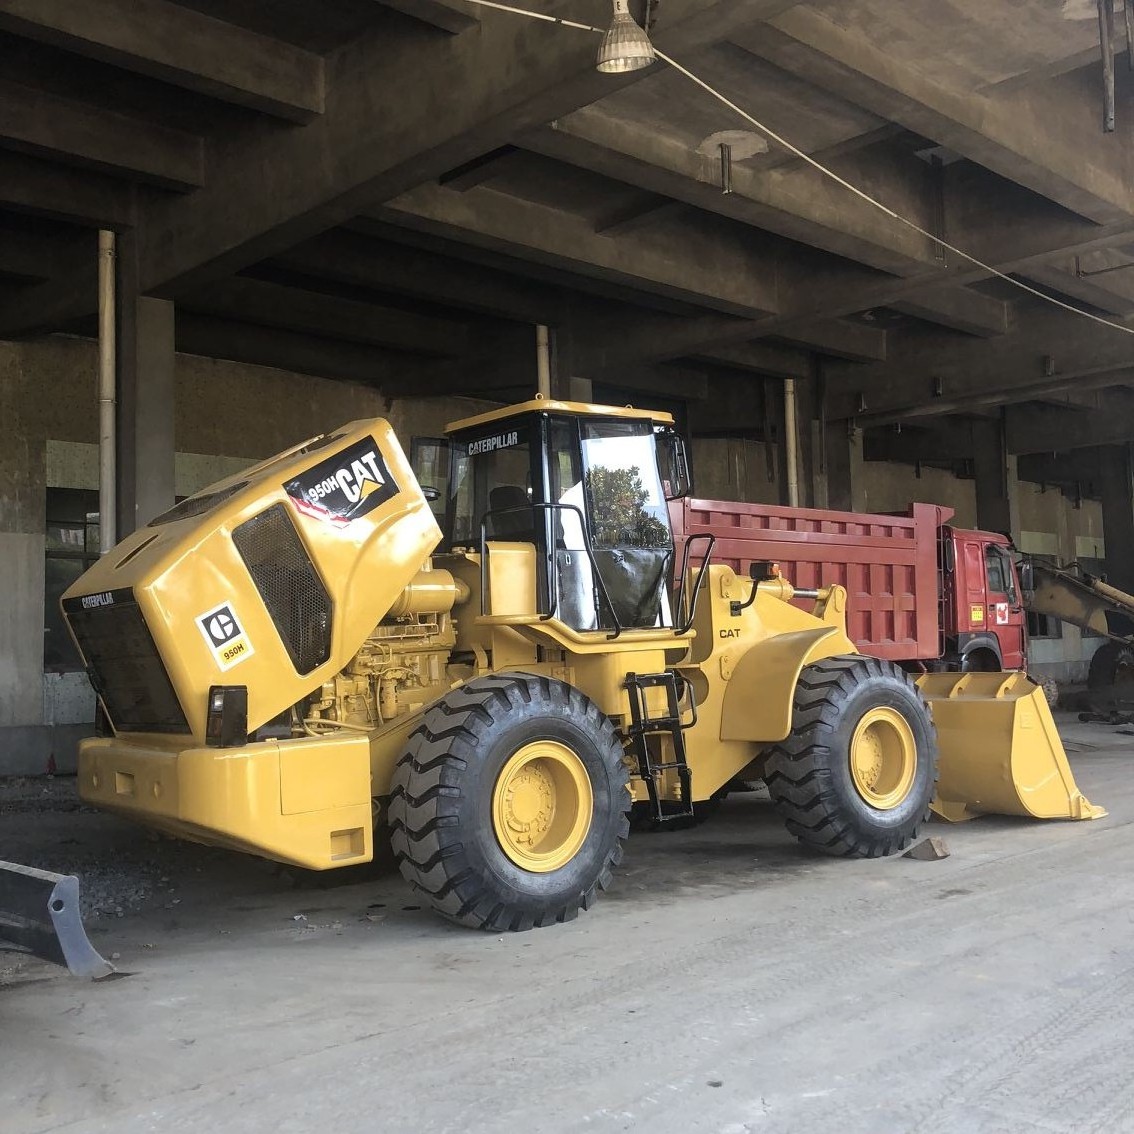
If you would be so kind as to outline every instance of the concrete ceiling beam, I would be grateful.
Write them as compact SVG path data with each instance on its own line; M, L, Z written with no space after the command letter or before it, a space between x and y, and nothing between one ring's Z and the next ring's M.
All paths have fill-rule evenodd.
M0 142L32 153L177 190L188 190L204 184L204 146L201 138L173 128L106 110L93 104L55 95L0 79Z
M434 185L423 185L390 202L376 218L598 279L737 316L755 318L776 308L777 284L757 241L737 241L732 233L717 225L661 226L615 237L600 236L586 217L483 188L457 194Z
M440 40L429 35L392 44L388 35L360 39L328 60L326 113L297 132L259 129L210 155L211 184L185 200L158 204L149 211L142 232L141 282L145 291L167 294L174 288L237 271L364 211L368 205L388 200L508 142L520 132L563 115L637 80L643 74L601 75L594 68L596 44L588 34L568 35L558 26L495 12L483 14L476 33ZM659 46L681 52L695 49L728 34L743 22L785 10L788 0L666 0L652 34ZM610 19L607 0L581 0L572 16L597 25Z
M688 207L681 202L647 192L629 203L618 206L595 222L594 231L604 236L615 236L633 232L662 221L673 221Z
M71 267L76 257L76 249L82 257L90 255L91 241L86 236L77 237L73 234L32 231L25 227L5 227L0 230L0 273L25 277L30 281L43 281Z
M1096 408L1074 411L1062 410L1050 405L1028 404L1008 407L1006 434L1009 451L1018 454L1066 452L1102 444L1126 444L1134 434L1134 392L1122 389L1099 390L1094 397Z
M443 0L377 0L383 6L402 13L451 34L458 34L476 27L479 21L472 6L459 0L452 3Z
M485 316L518 320L530 323L553 322L564 307L564 293L556 288L539 285L506 273L412 247L373 240L357 233L335 230L307 241L265 263L264 268L278 267L320 279L414 298Z
M887 358L887 332L883 329L862 324L833 319L817 321L808 326L797 328L778 337L806 347L815 353L830 357L859 362L882 362Z
M922 290L908 298L898 300L891 305L895 310L950 329L981 337L991 337L1007 333L1010 325L1012 306L1005 301L963 287L941 287Z
M463 192L487 183L500 177L524 162L524 152L513 145L505 145L443 174L438 179L441 185L454 191Z
M318 55L165 0L0 0L0 29L139 73L209 96L295 122L306 122L322 112L324 104L324 63Z
M765 377L807 379L811 373L811 363L807 352L771 343L757 342L704 350L693 356L712 364L755 373Z
M25 287L0 306L0 339L27 337L56 330L74 319L76 311L97 310L97 284L98 246L96 233L92 232L75 241L68 253L57 262L53 277L44 282Z
M436 355L461 355L470 348L469 326L460 323L370 303L244 277L233 277L229 280L217 281L198 293L183 297L178 304L179 309L222 317L260 326L277 327L338 339Z
M1104 327L1073 313L1051 308L1037 301L1025 311L1019 311L1012 332L994 339L963 338L943 332L891 334L887 362L853 368L831 363L832 389L828 399L830 418L855 418L865 425L959 412L968 407L1024 401L1066 390L1077 391L1124 383L1134 366L1134 343L1130 335Z
M1075 486L1086 496L1101 497L1102 491L1098 452L1092 449L1082 449L1068 452L1021 454L1016 465L1020 480L1047 485L1064 486Z
M583 109L523 137L520 142L527 149L665 197L742 222L882 270L903 275L916 274L936 265L933 245L809 167L768 170L753 169L734 161L731 171L731 192L723 192L720 155L701 153L661 129L649 130L617 117L597 105ZM887 201L929 225L932 206L928 167L911 157L904 169L879 155L871 161L873 177L885 176Z
M732 39L743 48L890 121L898 123L1100 224L1123 220L1134 214L1134 156L1128 146L1117 146L1099 130L1097 91L1074 74L1054 80L1043 89L993 95L943 87L915 65L870 42L861 32L847 30L820 13L799 7L778 17L771 28L744 31Z
M137 215L137 189L132 185L116 179L60 165L24 154L0 151L0 207L20 212L97 228L106 228L118 231L134 226Z
M1078 275L1075 271L1062 264L1033 265L1022 273L1030 282L1112 315L1123 316L1134 314L1134 291L1122 295L1123 290L1129 290L1129 280L1123 281L1115 275L1106 275L1096 278Z
M180 352L273 367L306 374L357 381L367 385L383 387L384 382L397 380L424 360L367 344L343 341L188 312L176 319L176 349Z
M943 464L972 459L977 444L972 420L945 417L911 427L884 426L865 429L863 435L863 452L866 459L874 461L894 461L909 464Z

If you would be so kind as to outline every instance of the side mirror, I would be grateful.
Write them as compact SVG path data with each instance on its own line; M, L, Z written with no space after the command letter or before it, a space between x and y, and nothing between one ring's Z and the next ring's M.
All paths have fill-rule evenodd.
M670 501L682 499L692 495L693 489L692 473L685 441L681 435L672 429L662 429L655 432L655 439L659 471L662 481L665 498Z
M435 487L420 485L420 489L426 501L431 502L437 501L440 497L440 491Z

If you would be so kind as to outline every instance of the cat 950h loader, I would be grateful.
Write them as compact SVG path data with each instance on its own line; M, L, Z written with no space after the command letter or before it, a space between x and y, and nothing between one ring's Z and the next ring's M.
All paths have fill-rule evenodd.
M793 835L832 855L879 856L902 850L927 818L940 775L951 808L1079 818L1096 815L1075 786L1041 692L1018 674L934 675L923 689L896 665L857 654L844 629L846 592L836 584L810 594L810 612L769 563L744 580L713 560L709 539L676 567L666 501L690 490L684 447L666 414L537 400L454 424L443 533L389 426L382 420L356 422L305 443L180 503L106 555L64 596L64 611L116 735L83 742L79 788L85 801L180 836L319 870L371 860L376 834L390 839L403 873L436 910L461 923L500 932L565 921L592 904L618 862L632 806L661 823L688 816L737 778L763 779Z

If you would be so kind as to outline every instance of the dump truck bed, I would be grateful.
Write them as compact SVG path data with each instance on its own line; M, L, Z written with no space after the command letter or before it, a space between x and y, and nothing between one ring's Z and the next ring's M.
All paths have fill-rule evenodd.
M893 661L928 660L940 656L938 553L939 530L953 516L952 509L921 503L912 504L905 515L868 514L687 498L670 505L679 559L686 539L707 533L717 537L713 557L744 576L753 560L775 560L796 588L814 589L837 582L848 590L848 634L862 652ZM693 560L705 545L694 545Z

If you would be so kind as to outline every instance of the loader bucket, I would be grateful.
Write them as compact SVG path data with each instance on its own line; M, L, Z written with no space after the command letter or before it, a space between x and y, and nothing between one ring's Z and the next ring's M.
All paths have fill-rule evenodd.
M1093 819L1106 815L1105 809L1091 805L1078 789L1042 689L1021 672L930 673L916 680L931 709L939 740L940 776L933 810L947 820L958 821L982 813L1027 816L1044 819Z
M80 915L78 877L61 875L0 860L0 949L13 948L66 967L77 977L96 979L108 976L117 970L93 948L87 937Z

